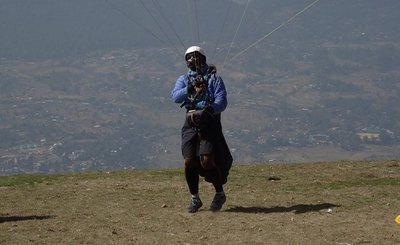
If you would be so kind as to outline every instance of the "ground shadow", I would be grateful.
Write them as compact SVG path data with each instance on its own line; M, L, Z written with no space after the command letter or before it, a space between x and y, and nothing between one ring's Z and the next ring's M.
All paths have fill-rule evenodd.
M4 216L6 217L0 216L0 223L11 222L23 221L32 220L42 220L54 218L56 217L52 215L40 216L35 215L32 215L28 216Z
M253 213L273 213L294 212L296 214L319 211L322 210L341 206L329 203L322 203L320 204L301 204L295 205L288 207L277 206L273 207L246 207L238 206L226 209L225 211L228 212L232 212Z

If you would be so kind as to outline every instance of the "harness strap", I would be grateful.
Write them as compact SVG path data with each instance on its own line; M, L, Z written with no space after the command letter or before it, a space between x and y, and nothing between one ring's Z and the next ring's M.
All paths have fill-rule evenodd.
M196 113L191 113L190 116L190 118L192 122L196 127L200 127L201 126L197 123L196 123L194 115Z

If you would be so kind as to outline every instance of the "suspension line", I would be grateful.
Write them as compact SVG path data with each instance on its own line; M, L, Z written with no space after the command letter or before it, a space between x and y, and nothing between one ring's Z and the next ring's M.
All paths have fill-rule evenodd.
M292 21L297 17L309 9L320 1L321 0L315 0L315 1L305 7L304 9L297 13L287 20L271 31L246 48L232 57L229 61L230 62L237 58L255 46L265 39L267 38L275 32L282 28L282 27L286 25Z
M138 26L150 34L156 39L162 43L163 45L168 46L164 40L159 37L153 32L145 26L140 23L120 9L108 0L105 0L106 5L110 7L112 9L116 11L121 14L130 21Z
M211 58L212 59L214 59L216 54L216 51L218 47L222 37L222 35L226 25L228 15L229 15L231 7L232 7L233 1L230 1L230 3L227 9L224 17L222 26L219 32L218 38L217 38Z
M158 20L146 6L142 0L139 0L140 2L147 12L152 18L160 30L167 39L172 47L179 53L179 51L177 47L175 46L173 42L168 35L164 30Z
M196 25L197 43L200 43L200 37L199 24L198 17L197 4L197 0L193 0L194 6L195 23Z
M171 30L172 30L179 41L183 48L184 50L186 46L184 44L181 38L172 24L169 18L165 15L163 10L162 7L158 1L159 0L152 0L153 3L159 11L159 12L164 20L166 21Z
M249 5L250 0L248 0L245 7L243 12L239 23L234 36L230 44L230 46L224 60L223 64L221 68L221 72L224 67L226 63L228 57L235 41L240 28L243 21L245 15L247 11L247 9Z

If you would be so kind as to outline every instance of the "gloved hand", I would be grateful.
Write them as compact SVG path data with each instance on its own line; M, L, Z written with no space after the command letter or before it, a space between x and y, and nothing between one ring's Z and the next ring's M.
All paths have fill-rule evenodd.
M205 124L209 123L214 117L214 109L210 106L208 106L204 109L203 110L202 117L201 121Z
M203 92L205 86L205 82L203 76L199 75L197 75L195 79L195 90L197 94L199 94Z
M189 81L187 86L186 89L187 93L190 94L194 93L195 91L195 87L192 81Z
M189 120L189 124L192 126L199 128L203 128L209 124L214 117L214 111L212 107L209 106L205 108L205 109L193 111L189 111L187 114L187 120Z
M214 117L214 109L210 106L206 106L208 107L204 108L204 112L208 115L212 117Z
M204 80L203 76L199 75L197 75L195 79L195 83L196 87L199 86L203 85L204 84Z

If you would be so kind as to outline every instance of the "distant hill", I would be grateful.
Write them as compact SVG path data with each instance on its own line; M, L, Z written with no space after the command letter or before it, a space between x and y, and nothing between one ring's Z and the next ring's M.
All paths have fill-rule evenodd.
M203 1L201 5L188 4L183 1L160 1L157 9L149 2L120 1L35 1L16 0L0 2L0 30L4 38L0 38L0 163L1 175L19 173L146 168L181 166L180 145L180 130L184 112L170 100L169 95L177 76L187 71L181 58L185 46L199 41L207 49L209 62L217 64L219 72L224 79L229 93L229 106L223 116L224 132L236 161L245 163L266 162L295 162L348 159L399 159L400 123L400 93L399 81L400 51L398 16L399 1L385 0L385 5L374 1L320 1L307 11L301 12L311 1L251 1L246 10L246 1ZM233 57L298 13L301 14L239 57ZM167 34L160 32L156 20L163 26Z

